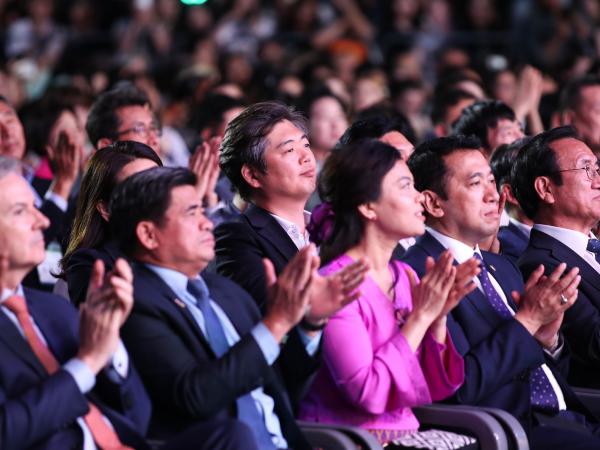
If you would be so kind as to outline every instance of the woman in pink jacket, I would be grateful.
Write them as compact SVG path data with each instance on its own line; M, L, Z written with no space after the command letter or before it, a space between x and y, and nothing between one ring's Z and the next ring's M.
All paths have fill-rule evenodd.
M403 262L389 260L399 239L424 234L424 219L421 194L415 190L411 173L399 154L393 147L375 140L365 140L350 146L334 150L325 163L319 181L319 193L326 202L314 214L309 231L320 246L324 274L332 273L359 259L368 259L371 268L360 288L360 298L332 316L324 330L323 341L324 363L301 407L300 416L303 420L354 425L369 429L383 444L418 431L419 423L409 408L449 397L461 384L464 376L462 359L455 349L446 328L446 315L474 285L470 281L479 269L475 260L455 268L451 253L446 253L436 262L428 260L428 272L420 282L412 269Z

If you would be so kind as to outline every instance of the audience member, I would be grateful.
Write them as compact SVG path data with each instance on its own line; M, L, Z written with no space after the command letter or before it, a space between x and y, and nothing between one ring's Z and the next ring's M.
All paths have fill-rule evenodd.
M107 270L111 270L117 259L123 255L111 238L108 228L109 213L108 206L110 198L115 186L129 176L142 170L163 165L160 158L149 146L133 141L118 141L97 151L92 157L82 180L76 213L67 249L61 262L62 275L67 281L70 301L79 306L84 301L92 267L97 258L102 260Z
M499 101L487 100L479 101L463 109L462 113L453 126L453 133L469 136L475 136L481 141L482 147L489 159L497 147L502 144L510 144L516 140L524 137L523 131L512 109L507 105Z
M591 231L600 220L600 200L596 192L600 186L600 170L598 166L597 157L571 127L560 127L538 135L525 145L517 156L514 168L513 187L516 196L525 213L534 223L528 246L519 260L519 266L525 276L534 271L541 263L547 275L561 264L578 268L581 278L577 300L574 306L566 312L562 327L567 341L574 354L569 373L569 381L576 386L600 387L598 376L600 364L600 264L596 258L599 248L598 241Z
M306 227L310 214L304 211L304 205L315 188L316 165L307 137L306 123L303 116L280 103L264 102L249 107L230 123L226 131L221 148L221 167L242 197L252 203L235 222L224 223L215 230L217 271L246 289L264 313L267 301L266 276L261 261L266 257L273 263L276 273L280 273L299 250L309 244L309 236ZM341 272L319 280L315 287L310 309L300 324L290 334L286 346L292 344L296 352L290 360L280 358L280 364L288 390L294 402L301 398L306 378L318 367L321 330L328 316L341 307L338 287L340 279L347 279L346 270L351 273L362 266L360 262Z
M0 414L5 425L1 437L4 448L147 448L142 439L150 419L150 402L119 338L119 329L129 313L133 302L131 270L125 261L118 261L113 271L104 276L104 267L100 262L94 265L86 301L78 318L77 311L60 297L23 287L21 283L26 274L44 259L45 254L42 230L48 226L48 219L35 208L33 194L26 181L10 168L0 167L0 216L2 301L1 305L2 361L0 365L2 398ZM115 402L116 397L128 401Z
M504 194L506 199L505 210L508 215L508 224L500 226L497 236L500 246L500 253L512 260L515 264L527 246L533 222L526 216L515 197L512 187L511 178L511 171L517 155L520 150L530 139L529 136L516 141L511 144L501 144L492 155L490 159L490 165L494 175L498 192Z
M214 418L237 418L252 429L257 447L310 449L296 424L280 380L271 367L279 355L281 340L303 316L310 303L310 293L319 276L316 271L319 262L311 245L300 251L276 280L272 263L265 261L266 282L270 287L269 308L263 319L254 302L243 289L223 277L207 273L199 275L214 256L214 242L211 223L204 215L195 187L197 177L186 169L156 168L132 175L116 188L110 204L110 231L123 252L135 261L134 308L121 333L155 405L150 435L162 438L170 436L186 427ZM288 341L281 351L293 350Z
M431 111L431 119L433 127L433 132L436 137L444 137L452 133L453 125L461 115L463 110L477 101L476 97L470 93L459 89L451 89L447 91L439 92L434 93L433 103Z
M567 84L561 94L561 101L560 108L562 125L573 125L577 130L582 139L596 155L600 155L600 77L591 75L585 77L576 79Z
M447 336L446 315L466 293L476 286L468 280L476 274L478 263L474 258L462 267L460 280L456 284L465 287L453 290L457 272L452 266L452 255L447 251L436 264L431 260L426 274L420 281L409 266L396 260L390 261L391 254L399 239L424 233L424 219L420 193L415 190L410 171L395 148L373 139L365 139L334 150L324 165L319 182L319 190L325 202L313 216L311 237L317 237L324 265L321 274L334 273L356 260L369 259L372 268L360 287L361 294L358 300L332 315L324 331L323 357L325 361L302 404L300 417L307 420L348 424L363 427L374 433L382 444L401 444L420 439L435 441L442 431L416 433L418 422L410 410L411 406L429 403L449 396L461 385L464 376L462 359ZM446 438L452 442L467 444L469 439L449 433ZM345 345L349 340L353 343L351 349Z
M451 249L458 263L474 256L481 261L481 272L475 280L478 288L466 296L452 312L448 320L448 326L453 342L465 360L465 381L452 399L460 403L500 408L509 412L521 422L527 434L531 449L597 448L600 442L598 422L583 405L565 380L569 359L568 346L564 345L559 330L564 312L575 303L580 277L576 268L566 272L566 264L561 264L548 276L543 276L543 266L538 266L524 286L520 273L510 261L502 256L479 250L478 242L495 232L499 218L499 197L491 169L476 139L455 136L435 139L416 148L408 164L414 175L416 188L423 193L426 213L427 231L407 253L405 260L421 275L425 272L427 257L438 257L445 249Z
M160 144L161 128L152 109L147 94L127 82L101 94L92 105L87 119L86 128L90 141L95 148L99 149L121 140L130 140L142 143L150 147L160 156Z

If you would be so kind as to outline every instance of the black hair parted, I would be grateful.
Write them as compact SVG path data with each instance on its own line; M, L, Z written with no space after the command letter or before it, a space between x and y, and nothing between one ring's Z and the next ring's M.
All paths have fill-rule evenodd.
M504 119L513 121L517 119L514 112L508 105L500 101L494 100L485 100L476 102L469 106L463 109L462 113L453 126L453 134L473 135L480 139L483 146L488 150L490 145L487 138L487 133L489 128L495 128L499 120Z
M434 192L443 199L447 199L445 184L447 169L443 158L456 151L463 150L481 150L481 142L476 136L452 135L433 139L425 142L417 146L408 161L408 165L413 175L415 182L415 188L419 191L429 190Z
M139 172L129 177L116 187L111 197L109 208L110 213L109 228L112 236L125 254L130 257L134 256L137 245L136 227L142 221L148 220L160 225L163 221L170 204L172 190L177 187L186 185L195 186L198 177L192 172L185 168L157 167Z
M573 126L563 126L546 131L535 136L523 146L517 155L511 174L511 184L513 192L523 211L530 219L534 220L539 209L541 200L538 195L534 185L537 178L545 175L558 185L562 185L562 179L555 152L551 147L552 142L562 139L570 138L581 140Z

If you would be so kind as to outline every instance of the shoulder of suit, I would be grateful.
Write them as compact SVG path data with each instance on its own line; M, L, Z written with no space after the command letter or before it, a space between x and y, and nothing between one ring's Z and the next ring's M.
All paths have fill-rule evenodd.
M58 308L61 309L76 310L75 306L70 303L66 298L52 293L30 288L24 287L23 288L24 295L28 303L34 303L39 306L51 310Z

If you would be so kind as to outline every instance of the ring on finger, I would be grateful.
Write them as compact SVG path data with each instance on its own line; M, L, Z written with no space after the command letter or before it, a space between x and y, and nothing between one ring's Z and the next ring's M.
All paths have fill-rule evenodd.
M568 303L568 299L562 292L560 295L560 303L563 304L563 305Z

